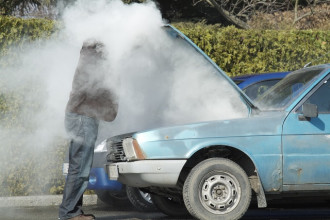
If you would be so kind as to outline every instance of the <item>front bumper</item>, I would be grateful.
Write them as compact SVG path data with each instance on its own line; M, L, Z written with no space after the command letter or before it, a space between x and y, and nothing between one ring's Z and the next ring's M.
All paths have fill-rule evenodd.
M135 187L147 187L151 186L168 187L172 187L176 186L179 176L183 167L187 160L141 160L139 161L127 162L123 162L108 164L106 167L107 172L111 180L116 180L127 185Z

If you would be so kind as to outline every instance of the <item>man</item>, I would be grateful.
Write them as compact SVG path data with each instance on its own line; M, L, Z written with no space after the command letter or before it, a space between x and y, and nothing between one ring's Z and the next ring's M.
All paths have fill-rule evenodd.
M98 132L98 128L99 120L112 121L116 118L118 106L116 97L106 84L106 77L110 74L106 71L105 49L104 45L100 42L93 40L85 41L80 52L80 57L73 81L71 94L66 108L65 121L65 127L70 137L69 158L69 168L64 189L62 203L59 209L59 219L84 220L96 219L93 215L84 214L82 210L82 204L83 194L87 187L94 153L94 147Z

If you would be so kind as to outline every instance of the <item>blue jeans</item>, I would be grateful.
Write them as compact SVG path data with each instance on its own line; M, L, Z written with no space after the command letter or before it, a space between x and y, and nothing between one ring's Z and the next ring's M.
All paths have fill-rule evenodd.
M69 169L64 188L62 203L59 208L59 219L68 219L83 214L82 205L83 194L87 187L94 154L94 147L98 132L98 120L85 116L74 113L66 113L65 118L65 128L70 137L69 158Z

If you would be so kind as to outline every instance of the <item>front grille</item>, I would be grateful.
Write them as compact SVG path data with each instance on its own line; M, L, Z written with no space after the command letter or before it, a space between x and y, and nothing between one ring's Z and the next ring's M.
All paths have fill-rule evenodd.
M122 145L123 140L122 140L118 142L113 142L111 145L110 157L110 161L113 162L124 161L125 159L125 155Z
M107 161L110 162L119 162L126 161L126 157L122 144L124 139L132 137L133 132L128 134L126 134L113 137L108 140L108 144L107 145L108 150Z

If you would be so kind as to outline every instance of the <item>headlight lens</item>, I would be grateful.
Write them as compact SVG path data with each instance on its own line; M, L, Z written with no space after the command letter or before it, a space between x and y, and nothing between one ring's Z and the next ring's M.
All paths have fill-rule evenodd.
M144 159L146 158L144 153L140 147L137 141L138 140L136 140L132 138L127 138L123 140L123 147L127 160L139 160Z
M89 183L93 185L95 185L97 181L97 179L95 175L93 174L91 174L89 178Z

